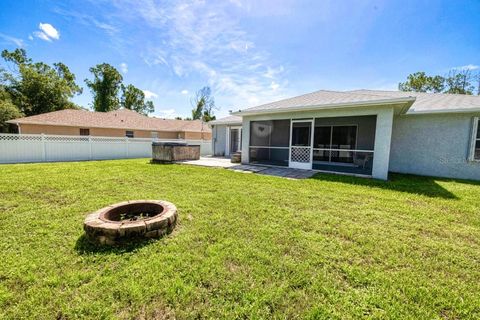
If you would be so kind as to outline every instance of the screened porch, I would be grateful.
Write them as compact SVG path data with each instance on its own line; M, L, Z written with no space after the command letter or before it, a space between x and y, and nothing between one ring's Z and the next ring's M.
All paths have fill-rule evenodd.
M293 119L258 121L250 121L249 161L253 164L259 164L281 166L304 169L312 169L322 171L345 173L349 174L372 175L376 125L376 115L370 116L338 117L325 118Z

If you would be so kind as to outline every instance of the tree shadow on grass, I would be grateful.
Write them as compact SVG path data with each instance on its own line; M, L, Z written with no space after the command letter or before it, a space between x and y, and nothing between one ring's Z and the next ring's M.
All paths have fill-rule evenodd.
M136 251L137 250L156 241L160 240L160 238L154 239L142 239L144 238L136 239L126 240L114 245L102 245L93 243L87 238L85 234L82 234L77 240L74 248L78 253L83 255L94 254L122 254Z
M480 185L480 182L468 180L452 179L431 177L402 174L390 174L388 182L374 179L370 179L332 174L318 173L310 179L343 183L349 184L383 189L421 195L434 198L453 199L459 199L456 195L441 186L438 182L454 182L475 185Z

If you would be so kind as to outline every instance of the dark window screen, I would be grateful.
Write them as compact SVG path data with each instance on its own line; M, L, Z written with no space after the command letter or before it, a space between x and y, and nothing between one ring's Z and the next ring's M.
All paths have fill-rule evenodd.
M356 149L356 126L333 126L332 137L332 149Z
M250 146L280 147L289 147L290 124L290 120L275 120L271 121L252 121L250 124Z
M332 130L331 126L317 126L316 128L315 126L314 137L314 148L330 148L331 136L331 130Z
M290 133L290 120L274 120L272 121L252 121L250 124L250 138L249 161L252 163L266 164L284 166L288 166Z

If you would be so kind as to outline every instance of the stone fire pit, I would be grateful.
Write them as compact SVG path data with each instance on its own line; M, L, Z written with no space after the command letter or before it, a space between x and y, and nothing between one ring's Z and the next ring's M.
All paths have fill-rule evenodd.
M84 228L87 237L90 241L102 244L112 245L125 240L136 238L157 238L169 233L174 229L177 219L177 208L171 203L166 201L152 200L139 200L135 201L127 201L108 206L88 215L84 222Z

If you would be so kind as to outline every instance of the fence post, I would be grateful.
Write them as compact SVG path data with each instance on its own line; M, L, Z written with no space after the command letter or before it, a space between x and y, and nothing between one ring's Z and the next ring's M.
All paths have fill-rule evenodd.
M42 132L41 136L42 146L42 159L45 163L46 159L46 145L45 136Z
M89 158L90 160L94 159L92 157L92 143L91 136L88 136L89 150Z
M127 137L125 137L126 141L126 158L129 158L129 138Z

